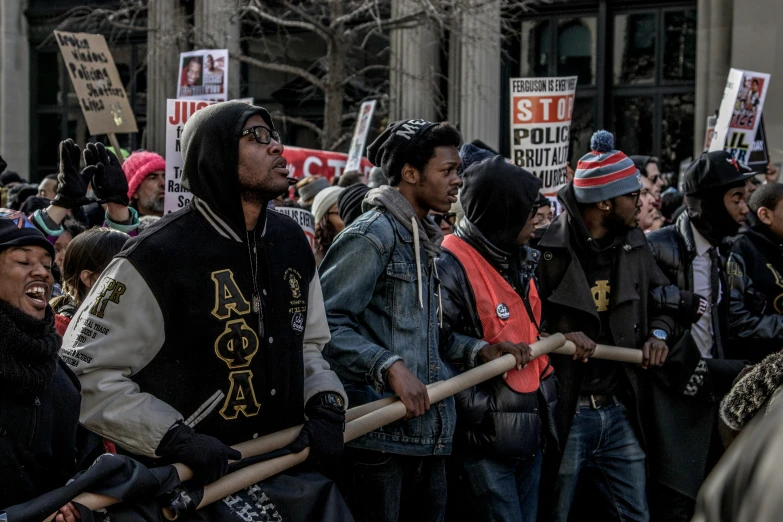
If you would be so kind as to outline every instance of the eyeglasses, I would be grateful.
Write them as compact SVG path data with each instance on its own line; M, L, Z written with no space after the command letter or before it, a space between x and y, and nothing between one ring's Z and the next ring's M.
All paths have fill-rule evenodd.
M531 216L535 216L540 208L541 206L540 204L536 203L534 203L531 209Z
M432 216L435 222L439 227L444 220L451 226L454 226L456 219L456 213L449 212L442 215L440 214L433 214Z
M243 137L252 134L256 142L263 144L269 144L273 138L277 143L281 143L281 137L278 131L274 131L264 126L255 126L242 131L241 137Z
M638 201L638 200L640 196L640 192L638 191L634 191L636 192L633 192L626 194L626 196L631 198L634 202Z

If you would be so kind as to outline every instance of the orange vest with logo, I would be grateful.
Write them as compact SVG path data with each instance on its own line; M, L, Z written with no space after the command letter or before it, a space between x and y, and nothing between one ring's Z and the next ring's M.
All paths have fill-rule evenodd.
M533 344L538 338L538 332L529 315L522 299L497 270L466 242L452 234L445 237L442 245L458 258L464 268L476 301L476 309L484 334L484 341L490 344L505 342ZM509 387L515 391L522 393L534 392L539 388L541 379L549 376L553 370L549 365L547 356L543 355L533 359L524 369L508 371L504 378ZM541 310L541 301L535 284L529 285L528 300L536 322L540 324Z

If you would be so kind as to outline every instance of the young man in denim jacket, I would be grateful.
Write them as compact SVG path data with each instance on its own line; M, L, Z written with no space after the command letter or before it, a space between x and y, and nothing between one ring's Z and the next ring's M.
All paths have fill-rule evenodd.
M451 451L456 416L453 398L430 406L426 386L451 376L443 360L470 367L508 352L514 353L520 366L528 361L529 351L513 344L502 348L465 336L455 335L439 350L440 305L439 284L434 260L441 252L442 232L428 214L430 210L446 212L455 201L462 180L458 177L460 133L448 124L416 120L404 120L393 124L368 148L368 159L380 167L391 185L370 191L364 202L365 213L337 237L320 267L326 308L332 339L323 353L345 385L351 405L363 404L387 396L399 395L408 410L407 419L386 426L350 443L349 458L355 486L352 511L357 521L443 520L446 502L445 458Z

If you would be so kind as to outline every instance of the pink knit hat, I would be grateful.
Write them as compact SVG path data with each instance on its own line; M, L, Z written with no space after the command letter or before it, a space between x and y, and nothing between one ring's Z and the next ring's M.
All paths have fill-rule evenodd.
M159 155L153 152L142 151L144 152L134 152L124 160L122 167L128 182L128 197L132 198L142 181L151 173L160 170L165 171L165 160Z

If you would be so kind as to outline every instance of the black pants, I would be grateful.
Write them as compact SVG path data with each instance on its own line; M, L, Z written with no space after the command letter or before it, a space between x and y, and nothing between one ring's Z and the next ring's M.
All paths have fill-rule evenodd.
M443 522L445 515L447 491L445 465L445 457L428 456L418 457L347 448L344 455L352 470L353 489L349 502L349 506L357 522Z
M689 522L693 517L695 509L695 500L677 491L659 483L655 483L650 489L650 498L651 520L655 522Z

